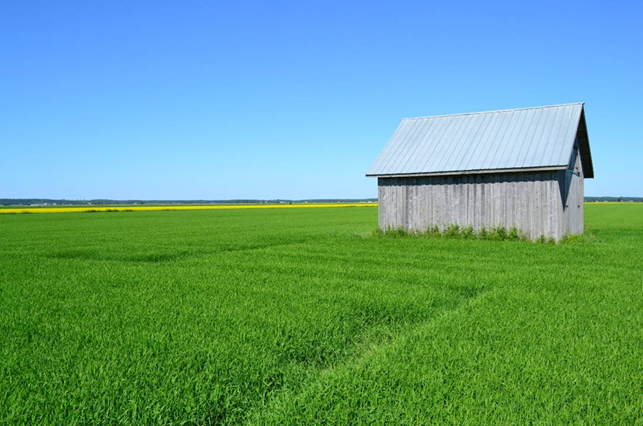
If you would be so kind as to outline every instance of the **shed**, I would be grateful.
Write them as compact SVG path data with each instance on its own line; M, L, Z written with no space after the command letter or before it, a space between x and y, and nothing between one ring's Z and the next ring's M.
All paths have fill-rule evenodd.
M547 237L559 240L566 234L579 234L583 232L584 179L594 177L583 103L404 119L366 175L378 178L379 225L382 230L398 228L423 231L436 226L442 230L453 224L471 227L475 229L501 227L509 229L515 226L530 238Z

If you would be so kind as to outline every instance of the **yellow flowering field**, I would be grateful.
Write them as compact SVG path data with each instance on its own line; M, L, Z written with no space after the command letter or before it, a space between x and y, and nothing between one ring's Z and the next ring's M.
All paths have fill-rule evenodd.
M183 210L216 210L239 209L262 209L285 208L305 208L358 207L377 207L377 203L329 203L325 204L259 204L237 205L167 205L145 206L136 205L124 206L90 206L68 207L38 207L16 208L0 208L0 214L23 213L61 213L84 212L106 212L129 211L160 211Z

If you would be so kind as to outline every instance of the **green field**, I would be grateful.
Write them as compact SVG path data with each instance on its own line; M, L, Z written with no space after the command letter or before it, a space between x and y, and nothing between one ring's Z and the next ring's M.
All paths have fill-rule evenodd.
M0 215L0 423L13 424L239 424L308 424L545 423L630 424L643 422L643 205L586 205L586 227L592 237L560 245L523 242L380 236L373 233L377 222L377 209L343 208Z

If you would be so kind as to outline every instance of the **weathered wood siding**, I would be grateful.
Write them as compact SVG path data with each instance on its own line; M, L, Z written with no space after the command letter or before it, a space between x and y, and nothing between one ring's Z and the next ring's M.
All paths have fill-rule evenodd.
M576 176L563 170L554 171L423 177L378 178L379 224L381 229L402 228L409 230L426 230L436 225L442 230L453 224L481 229L501 226L507 228L516 227L533 239L542 235L558 240L567 232L582 233L582 173L579 179L567 182L566 175ZM570 207L566 208L564 201L565 192L569 193L565 199ZM576 210L573 214L569 214L573 206Z
M580 154L577 145L574 148L571 160L568 169L565 173L566 187L566 192L564 214L564 220L567 226L564 232L571 234L581 234L584 230L584 223L583 219L584 215L584 176Z

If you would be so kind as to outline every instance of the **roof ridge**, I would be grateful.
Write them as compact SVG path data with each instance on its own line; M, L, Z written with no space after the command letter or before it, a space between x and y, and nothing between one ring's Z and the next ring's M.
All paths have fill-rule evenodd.
M574 103L560 104L543 106L518 108L486 111L463 113L449 114L429 116L424 116L403 118L402 120L413 120L435 118L449 117L469 115L489 114L492 113L508 112L539 109L552 108L565 106L580 105L584 105L584 102L576 102Z

